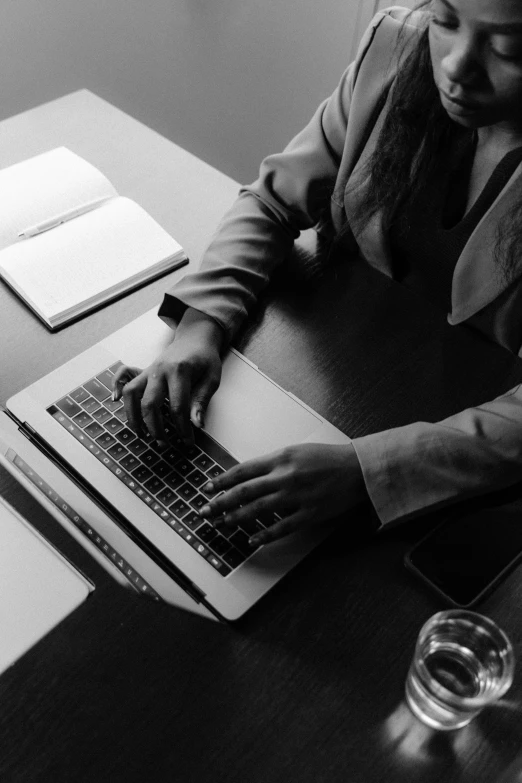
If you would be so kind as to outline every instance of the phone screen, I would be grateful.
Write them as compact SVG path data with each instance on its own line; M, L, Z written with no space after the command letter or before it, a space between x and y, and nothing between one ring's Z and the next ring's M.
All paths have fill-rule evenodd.
M442 523L417 544L405 557L406 564L431 584L448 599L459 606L469 606L479 599L502 577L506 575L522 553L522 508L514 506L505 506L494 508L489 508Z

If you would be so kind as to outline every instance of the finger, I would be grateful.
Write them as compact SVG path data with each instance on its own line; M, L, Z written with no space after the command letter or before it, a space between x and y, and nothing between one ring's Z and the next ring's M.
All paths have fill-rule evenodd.
M239 464L231 468L224 473L208 482L201 489L208 494L213 494L228 490L237 485L264 475L270 472L274 466L274 462L272 454L264 457L250 460Z
M201 428L204 426L204 419L209 402L219 386L219 380L214 378L207 378L199 386L194 389L192 396L192 403L190 413L190 418L192 422L196 427Z
M255 534L249 539L249 543L253 546L257 546L277 540L294 532L310 521L310 514L308 510L301 509L280 520L268 528Z
M276 480L272 477L263 477L241 484L211 500L200 509L200 516L210 519L226 514L229 522L251 518L256 514L274 507L270 503L277 488Z
M124 385L142 373L142 369L136 367L132 367L125 365L121 365L116 371L113 376L112 381L113 400L117 400L120 399Z
M168 391L170 415L173 424L180 438L184 441L186 445L192 445L194 441L193 431L190 425L190 377L187 371L179 371L175 377L168 375Z
M122 391L122 396L128 421L128 426L139 435L142 435L143 425L141 410L141 399L147 383L147 379L145 373L141 373L140 375L125 384Z
M148 378L147 384L142 396L141 403L141 415L148 431L152 437L161 442L166 441L166 437L161 409L167 394L167 384L164 376L152 371Z

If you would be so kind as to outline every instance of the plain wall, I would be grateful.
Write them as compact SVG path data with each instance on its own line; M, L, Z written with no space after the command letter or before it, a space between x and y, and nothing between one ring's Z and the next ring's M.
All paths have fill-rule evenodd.
M1 119L85 86L239 181L252 181L263 156L281 149L308 120L321 100L331 93L351 58L358 21L359 0L1 0L0 51Z

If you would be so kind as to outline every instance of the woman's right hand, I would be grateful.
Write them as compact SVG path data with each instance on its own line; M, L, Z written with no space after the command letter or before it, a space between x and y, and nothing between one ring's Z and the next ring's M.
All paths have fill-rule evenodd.
M138 434L143 433L144 428L159 442L166 440L161 410L167 397L169 401L171 420L179 435L188 444L193 442L192 424L199 428L203 426L206 409L211 398L219 386L221 375L221 354L225 340L225 333L213 318L189 307L177 327L172 343L144 370L135 367L123 366L116 371L113 381L114 399L123 398L129 427Z

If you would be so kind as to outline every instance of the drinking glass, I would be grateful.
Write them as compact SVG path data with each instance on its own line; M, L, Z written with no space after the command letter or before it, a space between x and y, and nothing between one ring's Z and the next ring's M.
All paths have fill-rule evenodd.
M446 730L456 729L465 726L487 705L497 700L506 693L513 681L514 669L514 655L512 646L507 636L491 619L477 613L466 610L455 609L440 612L432 616L422 627L418 637L413 658L406 681L406 701L412 711L419 719L432 728Z

